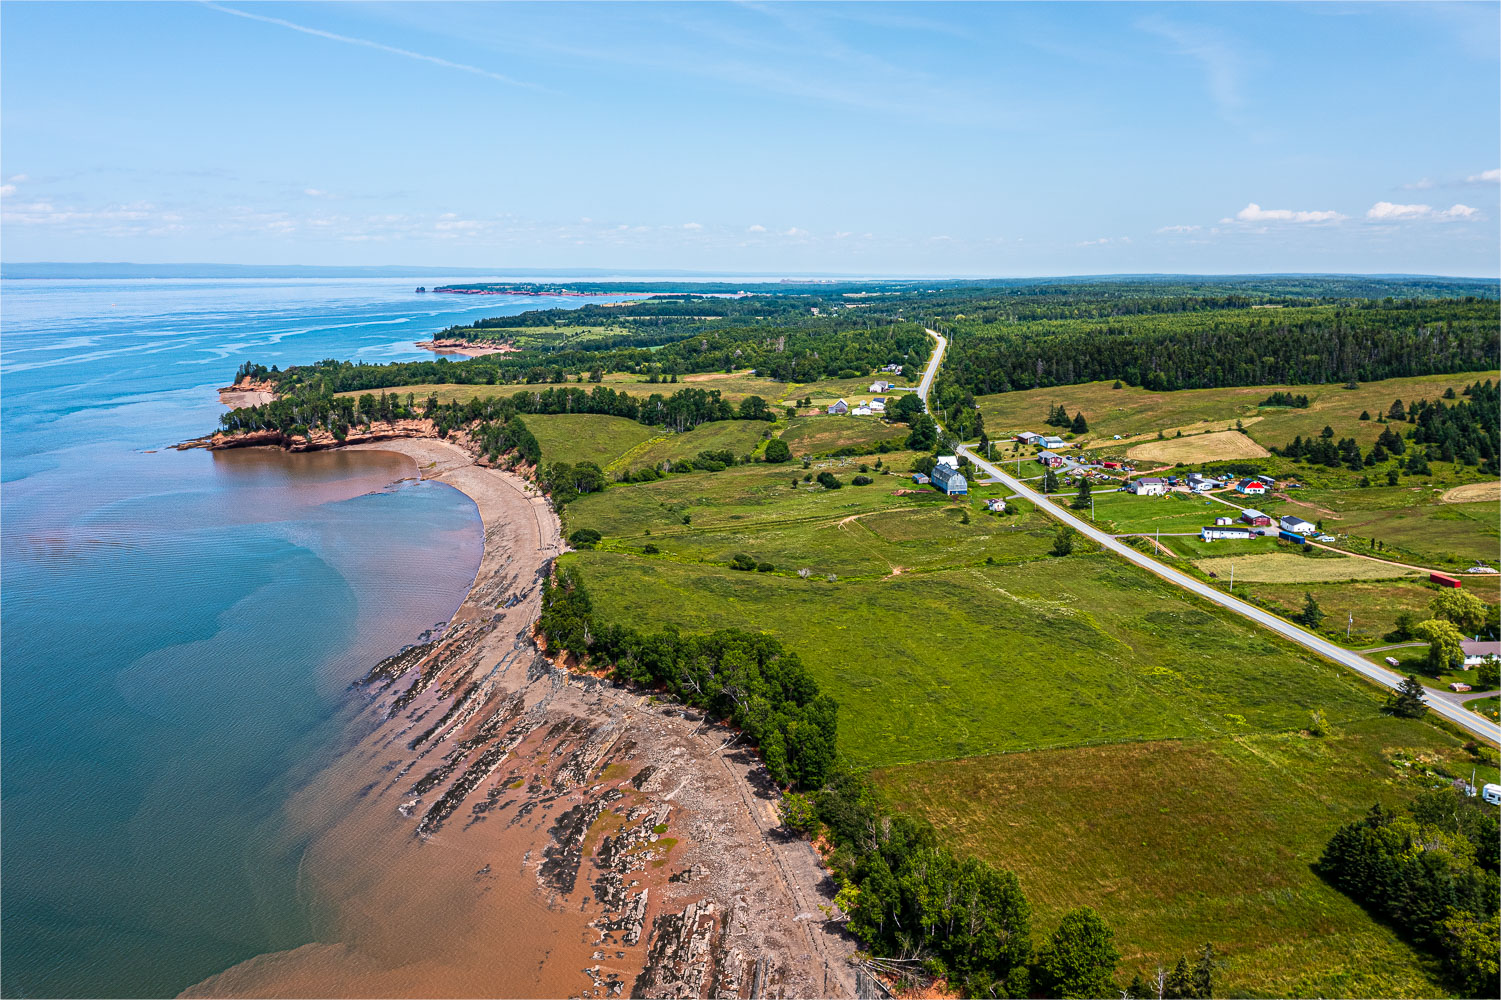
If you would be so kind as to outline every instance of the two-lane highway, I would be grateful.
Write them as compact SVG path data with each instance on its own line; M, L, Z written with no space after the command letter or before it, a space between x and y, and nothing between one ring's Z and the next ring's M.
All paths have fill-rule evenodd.
M1108 550L1144 568L1170 583L1239 614L1294 642L1389 688L1396 688L1403 678L1397 673L1375 665L1358 653L1340 647L1287 621L1171 568L1087 523L972 451L968 446L960 445L957 452L1046 513ZM1429 697L1428 703L1430 710L1469 731L1494 743L1501 743L1501 727L1476 713L1438 697ZM936 346L920 386L925 406L928 392L947 346L946 339L934 331L927 330L935 338Z

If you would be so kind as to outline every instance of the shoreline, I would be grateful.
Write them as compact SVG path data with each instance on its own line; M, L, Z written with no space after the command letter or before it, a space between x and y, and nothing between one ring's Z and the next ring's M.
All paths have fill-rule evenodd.
M507 342L491 345L481 344L454 338L436 338L426 341L416 342L414 346L445 355L451 354L466 357L476 357L494 354L517 353L520 349Z
M250 959L187 989L184 996L649 996L854 995L853 942L819 908L831 905L833 889L811 844L781 837L774 789L755 755L734 745L735 732L691 710L552 665L532 639L544 576L565 549L548 499L519 475L481 466L458 444L426 437L397 437L342 446L399 453L412 461L417 477L445 482L475 501L485 533L480 566L467 595L439 637L377 663L355 692L365 697L354 746L288 803L290 824L310 836L302 879L320 911L318 943Z

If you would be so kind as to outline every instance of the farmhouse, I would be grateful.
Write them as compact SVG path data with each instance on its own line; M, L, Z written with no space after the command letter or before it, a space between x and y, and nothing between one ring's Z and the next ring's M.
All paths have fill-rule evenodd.
M1222 524L1212 526L1204 526L1201 530L1201 540L1210 541L1224 539L1250 539L1257 535L1249 526Z
M1292 515L1279 518L1279 526L1282 530L1304 535L1314 534L1318 530L1314 524Z
M1466 640L1462 644L1464 656L1464 665L1467 669L1478 665L1490 657L1496 657L1501 658L1501 642L1488 641L1488 642Z
M871 413L884 413L886 409L886 401L882 398L874 398L867 404Z
M986 506L988 511L1000 513L1006 511L1006 505L1004 500L999 498L992 498L985 501Z
M878 380L870 385L869 392L883 392L887 391L892 387L892 383L883 380Z
M1246 495L1264 495L1267 490L1267 484L1258 479L1246 479L1238 483L1236 487L1237 492Z
M1043 450L1036 455L1037 461L1051 468L1055 468L1064 464L1065 459L1061 456L1049 450Z
M1015 436L1015 440L1024 445L1032 445L1041 440L1042 436L1036 433L1028 431L1024 431Z
M1145 477L1133 480L1124 487L1127 491L1139 496L1162 496L1167 492L1168 484L1164 479L1156 477Z
M946 465L942 459L935 467L931 475L931 483L949 495L958 495L967 494L967 482L964 476L960 473L955 465Z
M1241 520L1247 524L1255 526L1270 526L1272 523L1270 516L1252 508L1247 508L1242 511Z
M846 401L842 398L828 407L827 412L830 415L846 415L849 411L849 407Z

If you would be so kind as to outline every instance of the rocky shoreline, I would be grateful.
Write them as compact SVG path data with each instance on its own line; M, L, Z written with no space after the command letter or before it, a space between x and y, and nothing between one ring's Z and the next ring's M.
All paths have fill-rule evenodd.
M455 338L435 338L428 341L416 342L414 346L432 351L439 354L450 354L468 357L475 357L492 354L516 352L520 350L508 342L488 343L481 343Z
M196 986L189 995L464 995L742 997L855 995L854 946L829 914L833 888L809 844L780 835L775 792L754 754L734 751L734 734L686 709L552 664L532 637L544 579L562 548L557 519L546 499L519 476L480 466L457 444L419 436L353 445L405 453L422 476L454 485L476 500L486 533L481 566L465 602L439 635L376 664L354 689L367 699L359 744L308 793L323 809L340 800L350 812L323 836L325 844L384 843L356 878L330 850L328 868L338 871L339 940L254 959ZM453 942L394 966L388 954L360 950L361 920L397 934L425 933L437 914L391 912L389 897L410 891L420 869L422 897L451 915ZM553 941L536 971L498 968L526 942L494 938L522 894L545 905ZM323 853L315 844L307 862L315 874Z

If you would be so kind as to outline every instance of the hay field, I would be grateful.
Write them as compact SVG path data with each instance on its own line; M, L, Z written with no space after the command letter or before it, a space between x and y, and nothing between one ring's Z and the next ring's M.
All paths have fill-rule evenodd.
M1476 483L1455 487L1448 490L1442 495L1441 500L1446 503L1455 503L1484 501L1493 503L1501 502L1501 481L1496 482Z
M1232 430L1146 443L1131 447L1127 454L1132 459L1172 463L1197 463L1236 459L1268 457L1269 452L1246 435Z
M1277 552L1237 556L1221 556L1195 561L1196 567L1226 580L1230 575L1230 567L1233 563L1236 582L1259 583L1302 583L1392 579L1421 575L1420 571L1355 557L1315 558L1297 554Z

